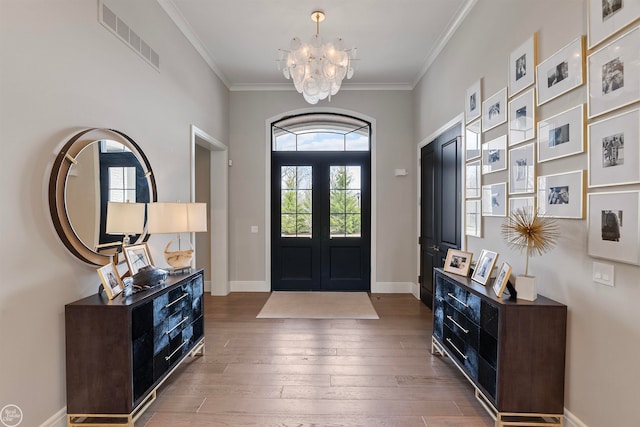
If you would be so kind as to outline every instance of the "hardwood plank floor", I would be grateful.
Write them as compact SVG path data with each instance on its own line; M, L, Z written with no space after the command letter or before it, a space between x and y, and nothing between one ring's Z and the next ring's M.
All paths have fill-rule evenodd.
M269 293L235 293L225 297L205 296L205 321L206 355L186 360L158 391L158 398L136 423L136 427L321 427L489 427L495 424L474 397L473 389L450 361L430 354L430 339L432 328L432 312L410 294L373 294L371 298L380 320L320 319L255 319L268 297Z

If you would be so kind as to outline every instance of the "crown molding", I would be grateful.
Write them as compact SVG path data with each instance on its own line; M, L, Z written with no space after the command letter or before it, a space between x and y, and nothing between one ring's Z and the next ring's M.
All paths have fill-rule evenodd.
M341 86L340 91L409 91L413 90L413 86L407 83L387 84L389 83L379 84L352 84L346 83ZM294 91L295 88L292 82L287 83L267 84L237 84L233 85L229 88L231 92L267 91Z

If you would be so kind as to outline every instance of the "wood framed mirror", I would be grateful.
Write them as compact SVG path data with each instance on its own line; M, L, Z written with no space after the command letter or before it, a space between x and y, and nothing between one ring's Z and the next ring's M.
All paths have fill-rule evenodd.
M72 136L57 155L53 165L49 182L49 207L54 226L62 242L71 253L83 261L93 265L104 265L109 263L114 255L120 251L123 234L106 234L106 208L109 201L122 202L148 203L157 201L157 192L155 180L149 161L136 142L120 131L104 128L90 128L81 131ZM131 243L142 243L148 239L145 220L144 232L131 237Z

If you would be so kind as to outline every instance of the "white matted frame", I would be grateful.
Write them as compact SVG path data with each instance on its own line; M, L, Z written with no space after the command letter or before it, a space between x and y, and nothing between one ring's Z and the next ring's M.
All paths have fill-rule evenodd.
M482 100L481 89L481 79L479 79L466 90L465 106L465 110L466 124L480 117L481 113Z
M537 207L540 213L549 217L575 219L580 219L584 218L584 171L579 170L570 172L558 174L542 176L538 177Z
M609 1L601 0L588 0L588 45L590 49L631 23L640 18L640 2L632 0L613 0Z
M496 278L492 286L494 292L499 299L502 295L511 275L512 268L507 262L502 262L502 263Z
M504 170L507 168L507 136L504 135L482 144L482 174L486 174Z
M589 153L589 162L588 187L597 187L626 184L640 183L640 108L608 118L588 125Z
M444 266L444 271L447 272L462 275L467 277L470 269L473 256L473 253L449 248L447 254Z
M640 191L593 193L588 194L588 252L590 256L608 259L618 262L640 265Z
M535 82L535 68L537 64L537 33L534 34L510 54L509 65L509 96L512 97Z
M505 217L507 213L506 204L507 200L506 195L506 182L487 185L482 185L482 216L494 216Z
M133 277L141 268L151 265L152 261L148 249L146 242L141 244L126 246L123 249L124 255L128 265L130 273Z
M466 200L465 207L465 235L469 236L478 237L482 237L482 230L481 199L477 199L475 200Z
M508 106L509 116L509 145L511 146L535 138L536 134L536 116L534 88L531 89L518 96L510 101Z
M498 254L499 253L482 249L480 256L477 262L471 279L483 285L486 285L490 277L498 257Z
M530 213L535 213L535 196L528 196L526 197L509 197L509 214L513 213L519 209L521 210L523 209Z
M584 62L584 37L580 36L561 49L536 67L536 85L537 105L539 106L583 84L585 71Z
M484 101L482 103L482 131L485 132L507 121L507 88L505 87Z
M105 292L107 296L110 300L116 297L123 291L124 287L123 283L113 262L97 269L98 274L100 278Z
M468 200L468 198L481 198L481 169L480 160L476 160L466 164L466 181L465 196Z
M621 107L631 104L640 100L640 47L640 25L602 47L588 56L587 61L588 67L588 113L589 119Z
M584 137L586 121L584 103L575 107L538 122L538 163L573 155L584 152L585 146L585 139Z
M475 159L480 157L482 140L481 120L479 119L474 122L469 124L465 128L465 158L467 161Z
M531 193L535 192L535 151L534 147L535 143L531 143L518 147L514 148L509 151L509 194L516 194Z

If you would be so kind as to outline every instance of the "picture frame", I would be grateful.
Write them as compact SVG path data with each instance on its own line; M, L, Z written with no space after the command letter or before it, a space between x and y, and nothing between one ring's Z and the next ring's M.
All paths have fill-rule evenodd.
M450 248L448 249L443 271L460 275L467 277L470 269L473 256L473 253Z
M589 55L587 59L588 101L588 117L592 118L624 106L629 105L640 100L640 48L640 26L636 26L634 29L620 36Z
M482 102L482 132L485 132L498 126L506 122L507 118L506 109L507 111L507 88L504 87L486 100Z
M481 125L481 120L479 119L469 124L465 128L465 158L467 161L475 159L480 157L481 153L482 136Z
M640 109L635 109L588 125L589 152L588 169L588 188L640 183Z
M499 183L482 186L482 216L494 216L505 217L507 212L506 205L506 182Z
M535 162L535 143L529 143L509 150L509 194L535 193L536 171Z
M140 269L147 266L152 265L152 261L148 249L146 242L141 244L131 245L123 247L123 252L128 265L131 276L137 274Z
M466 124L480 117L481 113L482 100L481 87L481 79L479 79L469 87L466 92L465 105L465 110Z
M544 162L581 153L585 151L585 137L586 111L583 104L574 107L548 118L538 122L538 163Z
M532 139L536 137L536 113L534 88L531 88L520 95L512 99L508 105L509 127L509 145L512 146Z
M124 286L119 274L114 263L112 262L97 269L98 274L102 283L105 293L110 301L121 293L123 292Z
M619 192L595 193L588 194L588 254L593 257L612 260L617 262L640 265L640 191L621 191Z
M503 135L499 137L482 144L482 175L487 174L507 169L507 135Z
M482 224L481 203L481 199L474 200L466 200L465 205L465 235L468 236L478 237L482 237Z
M535 82L535 68L537 64L537 33L535 33L510 54L509 63L509 96L511 97L517 94L531 85Z
M466 171L465 175L466 181L465 198L481 198L481 167L480 160L476 160L466 164Z
M537 206L540 213L547 216L556 218L579 219L584 219L584 171L579 170L570 172L543 176L538 177Z
M498 253L484 249L482 249L480 256L477 262L472 275L472 280L473 280L483 285L486 285L490 277L498 257Z
M536 85L537 107L568 92L580 86L584 83L584 76L585 72L584 61L584 37L580 36L565 46L541 63L536 68Z
M528 196L524 197L509 197L509 213L512 213L519 209L526 209L531 213L535 212L535 196Z
M609 37L633 22L640 17L640 2L617 0L606 2L602 0L588 0L588 47L591 49Z
M492 287L494 292L498 298L501 298L504 291L511 275L512 268L507 262L502 262L501 266L499 270L496 278L493 283Z

